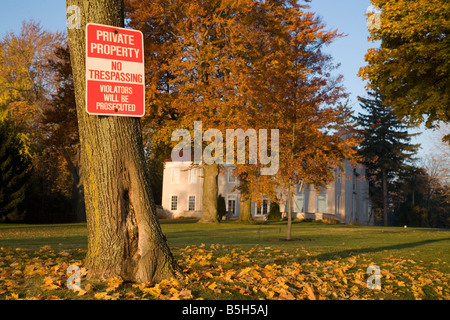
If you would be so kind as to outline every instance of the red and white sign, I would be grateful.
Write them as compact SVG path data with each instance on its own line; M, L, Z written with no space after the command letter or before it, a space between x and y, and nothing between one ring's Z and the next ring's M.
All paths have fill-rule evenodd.
M144 68L143 35L140 31L104 25L88 23L86 27L86 111L93 115L107 115L141 117L145 114L145 89Z

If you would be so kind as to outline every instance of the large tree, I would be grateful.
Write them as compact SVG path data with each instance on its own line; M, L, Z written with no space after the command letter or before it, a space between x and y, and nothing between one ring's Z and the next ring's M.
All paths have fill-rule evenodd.
M80 140L82 169L84 180L85 199L88 231L88 249L86 261L90 276L102 278L119 277L125 280L138 282L155 281L174 276L178 269L157 219L155 206L150 187L150 176L144 155L139 118L94 116L87 114L85 110L85 25L89 22L124 27L123 0L101 0L93 2L78 0L67 0L67 7L74 5L80 9L81 28L68 28L68 38L74 81Z
M251 0L240 1L230 0L217 0L201 2L171 1L131 1L127 1L129 25L142 30L148 40L146 46L154 50L147 51L149 90L153 91L149 96L150 116L153 120L149 125L149 133L158 135L159 140L170 139L172 130L179 128L187 128L193 131L194 121L202 121L201 134L212 128L224 133L227 128L249 127L249 115L255 114L255 101L265 98L260 94L255 94L259 84L261 93L267 85L262 85L264 70L269 60L275 60L276 56L264 55L265 47L277 50L270 42L283 27L276 15L284 13L279 8L290 2L267 3ZM218 222L217 207L217 180L223 157L214 154L215 162L202 161L203 174L202 222Z
M448 19L450 12L450 2L446 0L372 0L373 5L378 6L381 10L379 28L374 27L370 29L371 34L370 39L382 43L379 48L369 50L366 55L367 66L361 68L360 75L364 80L368 80L368 87L373 90L379 90L385 97L385 103L392 106L398 116L416 125L426 121L427 127L432 127L440 121L450 122L450 74L449 43L450 26Z
M8 118L22 128L32 142L36 142L40 133L36 128L43 110L57 83L47 66L47 60L54 58L54 52L63 42L63 33L54 33L43 30L39 23L32 21L27 22L23 21L21 32L8 34L0 41L0 109L6 109Z
M325 27L307 7L291 3L291 6L274 6L275 16L271 18L275 26L279 26L268 41L268 45L262 47L261 52L267 58L261 61L264 66L263 76L264 82L255 84L251 89L259 95L260 99L248 110L252 111L253 124L258 128L271 128L279 130L278 140L275 132L268 132L267 141L268 153L277 164L262 165L257 170L247 165L238 165L237 172L241 175L248 173L248 190L253 200L269 197L274 201L285 201L288 206L288 225L286 239L291 240L292 203L295 192L308 185L325 186L332 181L334 169L342 165L344 159L349 159L354 157L356 139L350 134L344 134L336 127L344 127L343 118L340 114L342 108L335 107L346 94L341 84L341 77L333 75L335 67L330 56L323 53L323 48L342 35L335 31L326 31ZM275 169L268 175L258 174L261 169L270 169Z
M44 111L51 102L52 96L56 91L60 80L52 69L48 67L48 61L55 59L55 50L64 43L63 33L58 32L54 33L44 30L38 22L30 21L23 22L20 32L6 34L0 42L0 112L4 112L8 121L13 122L16 130L20 130L21 137L28 140L27 149L33 165L31 185L26 195L28 204L30 208L27 213L26 220L30 222L37 222L42 219L63 221L67 221L66 204L65 198L70 195L70 177L64 165L64 160L44 146L44 142L48 136L48 132L41 127Z
M269 129L267 140L270 153L270 129L280 128L283 134L280 138L284 177L295 185L299 179L292 178L301 176L308 181L325 182L331 176L329 168L345 155L344 139L339 139L324 128L335 120L336 111L329 107L344 95L342 88L330 75L331 69L330 57L321 52L321 48L340 35L335 31L328 32L313 13L307 12L308 8L294 1L218 0L202 2L170 1L137 1L129 0L127 9L130 25L143 31L148 40L146 44L152 51L147 50L148 58L150 116L154 119L148 132L169 140L174 128L188 128L192 132L194 120L201 120L203 132L210 128L219 129L223 134L228 129ZM273 181L258 182L257 176L262 166L256 167L247 156L244 164L239 162L236 174L251 181L248 186L240 186L250 194L243 196L243 205L248 209L249 199L255 199L265 193L275 194ZM217 222L216 199L218 164L203 164L204 170L203 221ZM298 166L305 166L309 168L303 170Z
M382 215L385 227L388 225L388 214L390 206L390 193L393 188L395 180L404 172L410 169L419 145L411 144L411 138L413 135L408 132L408 126L401 122L396 116L391 107L387 106L383 100L383 96L377 92L369 92L369 97L365 98L360 97L360 105L366 113L359 113L357 120L359 126L362 139L359 149L367 169L367 176L371 190L370 195L374 207L382 210Z

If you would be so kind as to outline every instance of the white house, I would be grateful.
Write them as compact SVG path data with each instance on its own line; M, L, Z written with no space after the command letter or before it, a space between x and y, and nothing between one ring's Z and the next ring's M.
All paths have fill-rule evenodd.
M280 210L284 215L288 210L288 203L293 204L293 218L320 220L325 218L344 223L372 224L370 217L369 187L365 177L365 170L363 166L359 165L355 168L345 162L343 173L337 168L335 174L335 181L318 191L314 186L305 187L300 193L298 190L291 201L280 201ZM173 162L169 160L165 162L163 180L162 205L161 215L167 218L190 217L200 218L202 210L202 189L203 181L201 167L193 168L190 161L179 161ZM240 210L239 203L239 192L236 188L239 179L231 173L233 166L229 166L226 173L218 174L218 191L225 199L228 218L238 218ZM270 206L270 200L265 198L259 206L252 202L251 212L254 219L264 219L268 214Z

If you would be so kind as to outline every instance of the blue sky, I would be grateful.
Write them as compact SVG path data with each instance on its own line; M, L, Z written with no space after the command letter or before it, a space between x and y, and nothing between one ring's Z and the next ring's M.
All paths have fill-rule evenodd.
M344 84L350 94L350 104L356 112L361 111L357 101L357 96L365 96L365 84L357 75L359 68L365 64L364 56L368 48L377 46L367 40L369 33L367 29L365 13L370 4L370 0L313 0L309 4L312 11L318 14L329 30L337 29L347 36L338 39L325 50L334 57L334 62L342 64L337 71L344 76ZM22 25L22 21L32 19L41 23L44 28L51 31L66 31L66 25L65 0L15 0L3 3L0 13L0 38L9 32L19 32ZM422 143L422 149L421 156L428 152L429 148L430 133L428 132L415 139L414 143Z

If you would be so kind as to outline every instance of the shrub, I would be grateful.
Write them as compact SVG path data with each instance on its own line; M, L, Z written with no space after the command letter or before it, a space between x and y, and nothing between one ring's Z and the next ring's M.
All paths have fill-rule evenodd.
M279 203L272 202L270 206L268 217L268 220L281 220L281 215L280 208L278 204Z
M226 214L226 207L225 198L221 195L219 194L218 196L217 211L219 219L220 221Z

